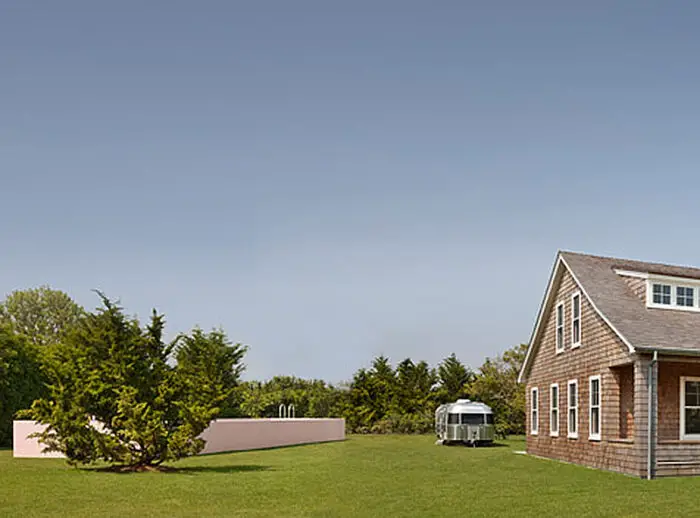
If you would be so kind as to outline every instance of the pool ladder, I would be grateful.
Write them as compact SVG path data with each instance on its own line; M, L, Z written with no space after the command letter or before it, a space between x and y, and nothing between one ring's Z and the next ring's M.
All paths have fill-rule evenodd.
M279 408L279 418L283 419L290 418L295 418L295 408L293 404L285 405L280 403Z

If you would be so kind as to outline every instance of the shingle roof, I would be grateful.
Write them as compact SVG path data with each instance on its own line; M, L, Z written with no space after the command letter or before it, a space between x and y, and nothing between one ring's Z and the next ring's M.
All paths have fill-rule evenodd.
M694 268L588 255L570 252L560 252L561 257L597 309L626 341L634 348L684 351L700 353L700 312L694 312L678 310L647 308L645 302L633 292L623 278L615 272L616 269L694 279L700 279L700 268Z

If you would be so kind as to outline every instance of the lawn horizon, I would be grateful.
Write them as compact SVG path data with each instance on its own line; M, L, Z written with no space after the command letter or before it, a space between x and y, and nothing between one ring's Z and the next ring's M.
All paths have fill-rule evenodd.
M10 451L0 451L0 516L24 516L300 516L450 516L463 513L472 516L641 516L665 516L688 513L700 488L700 478L677 478L652 481L514 453L525 449L522 437L497 441L499 446L474 448L437 446L433 435L413 436L392 435L380 436L350 435L345 441L192 457L168 465L177 471L158 473L119 473L69 467L64 459L13 459Z

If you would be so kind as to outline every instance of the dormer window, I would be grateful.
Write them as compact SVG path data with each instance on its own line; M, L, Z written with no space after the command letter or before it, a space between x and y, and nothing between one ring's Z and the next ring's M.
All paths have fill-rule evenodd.
M694 307L694 288L690 287L676 286L676 303L678 306L689 307Z
M671 286L666 284L658 284L654 283L653 286L653 300L654 304L669 305L671 304Z
M677 279L665 276L661 279L660 276L655 277L650 275L647 283L647 306L651 308L658 308L682 310L700 312L700 279Z

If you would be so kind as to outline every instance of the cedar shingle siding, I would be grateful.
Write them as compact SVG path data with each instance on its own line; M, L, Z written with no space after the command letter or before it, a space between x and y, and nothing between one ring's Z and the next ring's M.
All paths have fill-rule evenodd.
M638 474L645 468L636 454L634 443L613 442L620 437L620 393L618 376L608 366L630 363L631 359L627 348L593 309L587 299L582 296L581 307L581 346L571 349L571 297L576 292L581 292L567 270L555 288L552 307L543 321L544 329L538 350L533 360L527 383L528 413L527 434L527 450L530 454L557 459L593 467ZM589 376L601 375L601 441L589 441ZM574 379L578 380L578 439L567 438L568 407L568 382ZM559 437L550 437L550 386L553 382L559 384ZM537 436L531 435L530 393L533 387L539 387L539 432ZM564 352L556 354L556 304L564 302ZM633 397L630 393L633 366L629 365L625 386L628 408Z

